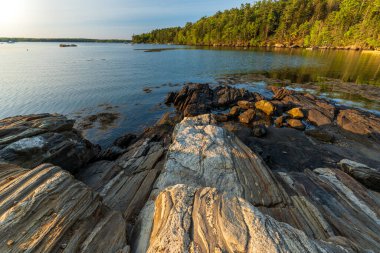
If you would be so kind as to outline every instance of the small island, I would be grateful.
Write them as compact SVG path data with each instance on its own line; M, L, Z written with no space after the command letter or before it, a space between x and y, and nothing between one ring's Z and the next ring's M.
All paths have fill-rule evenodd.
M77 47L77 45L75 44L60 44L59 47Z

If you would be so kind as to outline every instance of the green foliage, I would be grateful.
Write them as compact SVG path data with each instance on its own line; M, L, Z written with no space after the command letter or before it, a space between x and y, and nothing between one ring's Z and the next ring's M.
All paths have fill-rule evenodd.
M195 45L255 46L272 45L276 43L282 43L288 45L296 44L300 46L345 46L354 45L364 47L380 47L380 0L264 0L251 4L244 4L239 7L220 12L210 17L204 17L194 23L187 23L183 28L177 27L155 30L149 33L133 36L133 43L169 43Z

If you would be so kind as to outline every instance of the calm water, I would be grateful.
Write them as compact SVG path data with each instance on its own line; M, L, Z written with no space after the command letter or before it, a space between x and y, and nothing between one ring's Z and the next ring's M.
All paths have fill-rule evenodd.
M244 50L212 50L173 46L110 44L96 44L88 43L78 44L78 48L59 48L57 43L18 43L14 44L0 44L0 118L23 114L46 112L68 114L73 117L78 114L90 114L100 110L99 104L107 104L118 106L116 110L123 116L111 132L103 131L91 140L108 144L114 136L129 131L137 131L155 121L168 108L156 105L162 101L168 91L180 89L176 84L181 84L188 82L208 82L213 83L227 75L237 74L262 73L270 77L290 79L297 82L306 82L328 77L365 84L380 86L380 54L360 53L362 52L287 50L274 51ZM159 52L145 52L137 49L166 48L178 48ZM362 106L374 110L379 110L378 100ZM151 86L152 92L148 95L142 90ZM348 99L342 101L354 102ZM258 87L263 87L261 82Z

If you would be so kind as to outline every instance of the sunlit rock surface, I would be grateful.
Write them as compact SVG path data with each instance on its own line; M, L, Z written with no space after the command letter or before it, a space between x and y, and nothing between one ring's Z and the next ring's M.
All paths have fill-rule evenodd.
M21 168L14 165L0 164L0 252L86 252L90 253L97 252L118 252L123 249L128 249L126 242L126 224L121 213L113 210L103 205L98 195L83 183L76 180L67 172L57 167L47 164L42 165L31 170Z

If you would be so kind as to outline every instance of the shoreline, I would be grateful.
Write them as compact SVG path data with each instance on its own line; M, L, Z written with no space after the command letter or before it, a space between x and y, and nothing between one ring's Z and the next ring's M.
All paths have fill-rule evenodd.
M84 248L90 252L150 252L176 250L191 250L193 245L203 249L202 241L225 242L216 244L222 252L234 247L243 252L260 249L287 250L294 252L361 252L380 248L377 208L380 177L380 118L365 112L336 106L310 94L273 87L273 98L264 98L261 94L226 86L210 86L206 84L188 84L177 92L169 92L164 103L174 105L176 111L167 113L154 125L146 129L140 135L126 134L118 138L111 147L104 150L84 139L78 130L73 127L75 122L61 115L45 114L12 117L0 120L0 186L0 195L5 196L4 219L8 221L0 230L4 243L0 244L0 251L21 247L32 251L43 248L47 253L62 249L72 253ZM14 229L22 227L24 232Z

